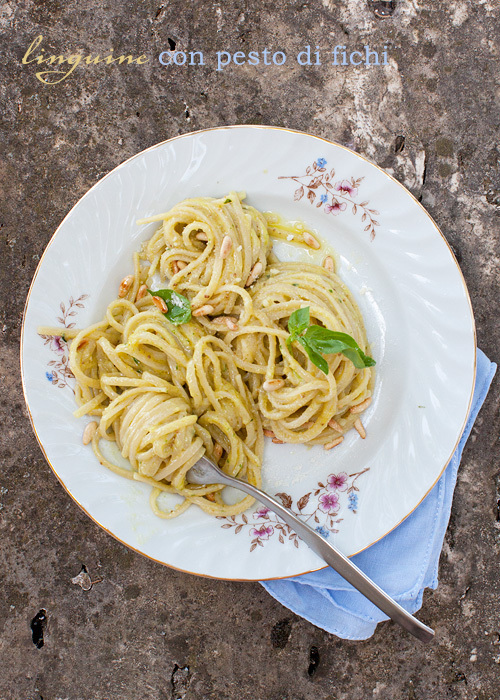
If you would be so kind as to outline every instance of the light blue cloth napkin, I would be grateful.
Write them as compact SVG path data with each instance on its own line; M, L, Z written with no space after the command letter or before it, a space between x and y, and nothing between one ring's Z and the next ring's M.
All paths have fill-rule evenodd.
M497 367L478 349L476 382L471 409L465 429L456 451L440 480L416 510L394 530L374 545L352 558L354 563L408 611L413 613L421 608L424 588L436 589L438 582L438 563L444 537L448 524L456 478L463 448L490 386ZM341 638L353 640L365 640L374 633L377 623L388 618L332 569L328 567L313 573L287 579L261 582L265 589L282 604L315 625Z

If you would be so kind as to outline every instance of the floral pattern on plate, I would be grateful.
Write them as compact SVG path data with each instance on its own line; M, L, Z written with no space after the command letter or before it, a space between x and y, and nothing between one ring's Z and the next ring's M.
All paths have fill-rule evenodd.
M337 525L344 519L339 516L342 510L346 508L354 514L357 514L359 488L356 483L358 478L370 470L366 468L361 471L350 474L344 472L329 474L325 484L321 481L317 483L318 488L307 493L298 499L295 507L292 496L283 492L275 494L281 500L282 505L306 522L311 521L317 532L325 538L329 537L331 533L339 532ZM245 513L238 516L217 518L226 521L222 526L223 529L234 528L234 533L238 534L243 531L253 538L250 543L250 552L254 551L258 545L262 547L276 534L280 543L284 544L286 539L292 542L298 549L300 540L291 527L286 524L274 513L266 507L260 506L253 514L253 523Z
M220 529L223 523L194 508L189 513L189 536L186 540L186 517L160 522L149 506L147 486L110 473L104 479L101 465L82 443L82 422L75 420L68 405L69 390L50 391L50 407L47 411L47 361L60 358L60 354L52 355L36 332L40 324L54 323L61 300L78 297L74 290L114 290L122 275L117 261L130 261L140 235L135 224L137 217L160 212L196 192L222 196L236 186L248 193L249 202L258 209L282 212L283 194L288 199L285 215L313 226L317 218L342 224L342 232L325 225L322 235L341 257L359 264L344 269L344 281L352 291L366 287L374 291L359 298L379 369L378 420L370 421L369 442L356 440L351 450L332 465L332 453L314 448L314 460L289 483L290 456L283 446L267 444L263 469L272 467L277 491L286 491L296 502L332 472L352 474L370 466L370 471L355 482L361 489L356 516L348 510L348 492L340 492L340 532L329 537L349 557L384 536L415 508L439 477L452 454L467 417L474 384L475 352L474 322L464 280L444 238L419 203L389 175L351 150L296 131L256 126L239 126L185 134L135 155L96 184L66 216L42 258L28 296L21 336L22 382L32 423L46 458L69 493L104 530L146 556L179 570L220 579L259 580L295 576L319 568L318 558L307 546L280 545L277 532L250 554L250 542L256 536ZM334 218L316 205L324 189L319 189L313 205L305 197L294 203L292 179L278 180L279 175L300 175L321 155L337 173L332 183L364 176L355 199L381 211L373 245L364 231L359 210L353 216L349 205ZM77 317L100 318L102 297L93 293ZM249 529L267 522L253 518L253 508L248 513ZM232 152L221 169L221 152ZM407 309L412 308L412 323L408 323ZM310 503L303 512L314 510Z
M68 386L74 391L69 382L74 376L69 365L69 348L63 331L60 336L52 336L39 334L44 341L44 345L48 345L50 350L58 358L48 362L49 369L45 372L46 379L52 384L60 388L64 388ZM83 302L90 296L87 294L82 294L76 299L70 297L67 307L62 301L60 304L61 315L56 318L57 322L61 325L61 330L64 328L69 329L74 328L76 324L72 319L77 313L76 309L85 307Z
M366 224L363 231L369 232L371 241L375 238L375 227L381 225L374 217L380 214L377 210L368 208L369 201L355 201L364 177L334 180L335 176L335 168L326 169L327 160L322 157L315 160L311 166L307 166L304 174L295 176L281 176L277 179L290 179L299 185L294 194L294 201L299 201L305 194L311 205L315 204L317 208L324 207L325 212L334 215L338 215L349 207L353 215L357 215L358 211L361 212L361 222Z

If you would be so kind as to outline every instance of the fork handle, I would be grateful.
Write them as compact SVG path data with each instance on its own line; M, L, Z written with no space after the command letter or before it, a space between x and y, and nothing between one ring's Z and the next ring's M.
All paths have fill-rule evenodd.
M434 631L409 613L360 570L357 566L308 525L302 521L277 501L264 492L249 484L224 474L218 481L225 483L247 493L279 515L314 552L388 616L422 642L430 642L434 637Z

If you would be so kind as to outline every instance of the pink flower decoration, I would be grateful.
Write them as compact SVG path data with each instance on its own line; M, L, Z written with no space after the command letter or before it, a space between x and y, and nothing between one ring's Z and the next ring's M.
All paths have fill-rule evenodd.
M345 473L341 473L337 475L333 474L328 476L327 483L327 488L330 490L345 491L347 488L348 475Z
M62 341L61 337L55 336L51 338L50 347L51 350L59 354L64 354L66 344Z
M269 508L265 507L260 507L254 514L254 518L256 519L263 518L267 518L268 516Z
M345 202L341 203L335 200L334 200L332 205L328 205L324 208L327 213L331 213L334 215L338 215L340 212L345 210L347 206Z
M273 535L274 531L273 527L270 525L263 525L258 528L252 528L250 532L251 536L254 536L262 540L267 540Z
M332 493L328 493L320 496L319 501L319 509L323 512L329 514L333 514L337 510L339 503L338 496Z
M358 192L358 188L354 187L349 181L344 180L336 184L335 189L343 194L348 194L352 197L356 196Z

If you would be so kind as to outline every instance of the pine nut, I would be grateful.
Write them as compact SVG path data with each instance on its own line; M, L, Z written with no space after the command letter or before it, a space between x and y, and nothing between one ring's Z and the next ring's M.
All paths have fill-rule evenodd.
M119 288L118 296L121 298L125 297L127 294L134 281L134 276L132 275L127 275L121 282Z
M223 240L221 245L220 254L221 258L224 259L228 256L232 249L233 245L231 237L228 235L226 235Z
M205 498L211 502L215 502L215 497L213 493L207 493L209 494L205 494Z
M162 313L167 313L168 311L168 307L166 303L161 297L153 296L152 299L153 302Z
M211 305L207 304L200 307L192 312L192 315L195 317L204 316L213 313L214 309L215 308Z
M328 426L334 430L340 433L344 432L342 427L335 419L331 419L328 423Z
M202 242L206 242L208 241L208 237L207 236L204 232L200 232L195 235L195 237L196 239L202 241Z
M335 447L341 443L341 442L345 439L341 436L332 441L323 445L325 450L329 450Z
M259 261L253 267L249 275L245 284L245 287L248 287L252 285L262 273L263 269L263 264Z
M264 436L272 438L274 438L276 437L274 432L270 430L264 429L263 432Z
M356 406L351 407L350 411L352 414L356 414L361 413L369 406L372 400L371 397L369 397L359 404L355 405Z
M187 267L187 263L186 262L181 260L177 260L176 262L178 270L179 271Z
M212 322L218 324L223 324L227 326L229 330L233 330L234 331L238 330L237 319L231 316L220 316L213 319L212 318Z
M364 427L360 419L359 418L354 422L354 427L357 431L362 439L366 439L366 432Z
M172 271L174 275L178 273L179 271L178 263L177 261L173 261L172 266Z
M285 385L285 381L282 379L277 378L277 379L266 380L262 386L263 390L267 392L271 392L277 390L281 388Z
M136 301L141 299L145 297L147 294L147 286L144 284L139 287L136 298Z
M317 239L308 232L304 230L303 234L303 238L306 245L315 249L319 249L321 246Z
M88 423L85 428L82 437L82 441L84 445L88 445L92 440L96 432L99 424L95 421Z
M331 256L327 256L324 260L323 263L323 267L329 272L334 272L335 270L335 266L333 258Z
M279 438L273 438L272 441L275 444L284 444L284 442L283 441L278 439Z
M223 450L222 446L218 443L216 442L214 445L213 452L213 456L216 462L222 457Z

